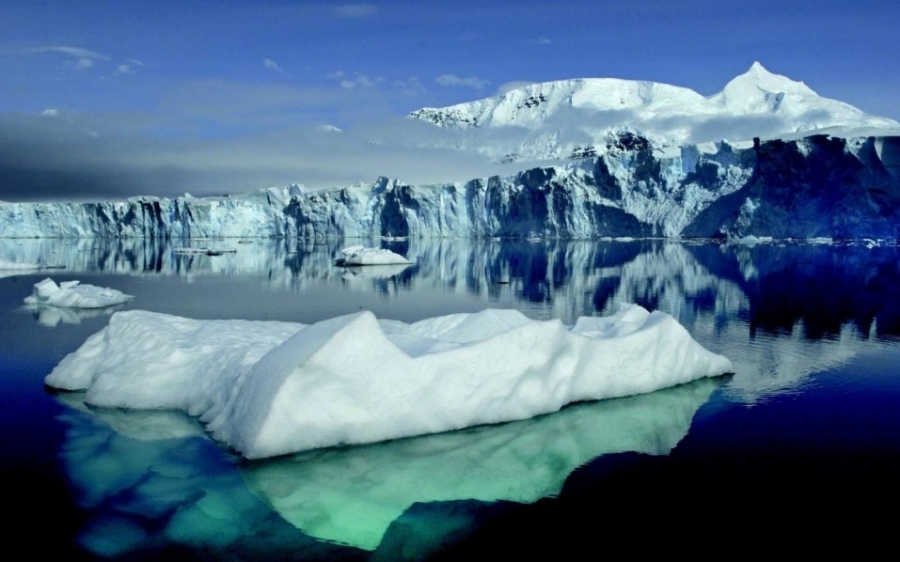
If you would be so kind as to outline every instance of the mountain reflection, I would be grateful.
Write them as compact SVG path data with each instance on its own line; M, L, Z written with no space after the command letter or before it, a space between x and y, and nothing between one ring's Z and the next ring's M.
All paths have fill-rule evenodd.
M358 551L314 540L288 524L248 491L232 460L205 437L198 423L180 412L152 411L89 410L83 404L81 394L60 394L59 399L69 407L60 417L66 428L66 440L60 452L60 458L77 503L88 515L77 540L89 551L105 558L124 556L154 559L184 556L188 552L198 552L215 559L263 559L284 557L286 553L309 559L354 559Z
M113 273L137 275L232 276L264 279L270 285L300 290L312 282L342 280L357 290L370 290L386 295L429 289L456 293L465 292L496 301L507 295L519 302L531 303L546 310L545 316L572 322L579 316L607 312L623 300L668 312L682 320L702 311L722 317L736 313L750 326L751 336L758 331L785 334L802 322L803 337L814 340L838 335L843 325L850 323L861 335L900 336L900 296L892 289L900 283L899 250L895 247L788 245L724 246L715 244L689 245L658 241L619 242L428 239L370 242L407 256L415 265L399 268L336 268L333 261L345 243L337 239L318 243L289 239L210 242L235 248L237 253L218 256L178 254L172 250L181 243L139 239L5 240L0 240L0 259L21 263L47 263L66 267L47 274Z

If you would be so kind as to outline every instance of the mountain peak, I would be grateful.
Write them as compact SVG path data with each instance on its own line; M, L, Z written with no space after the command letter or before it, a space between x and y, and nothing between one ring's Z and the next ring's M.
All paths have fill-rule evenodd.
M423 108L412 112L409 116L447 128L474 132L458 143L476 147L480 151L502 161L512 158L551 159L592 152L607 146L608 135L620 130L635 132L649 138L658 146L672 146L685 142L695 143L726 139L738 140L833 128L897 128L900 124L892 120L869 115L845 103L821 97L803 83L770 71L756 60L744 73L732 78L721 92L707 97L690 89L662 83L606 78L588 78L536 83L509 90L500 95L442 108ZM508 129L504 135L489 132L501 128Z
M768 71L759 61L755 61L746 72L737 76L726 85L723 92L727 94L730 90L743 96L747 95L749 90L759 90L766 93L776 94L780 93L810 95L818 95L801 81L795 81L785 76Z
M763 73L770 74L768 70L764 68L762 64L758 61L754 61L746 73L748 74L752 73L755 74L759 74Z

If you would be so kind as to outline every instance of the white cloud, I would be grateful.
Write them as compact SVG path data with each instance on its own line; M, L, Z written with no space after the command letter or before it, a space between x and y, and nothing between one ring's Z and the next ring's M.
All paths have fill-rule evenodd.
M126 64L119 64L117 67L117 74L135 74L135 72L131 67L130 65Z
M355 4L341 4L333 7L333 13L339 17L352 18L363 18L372 16L378 12L378 7L372 4L353 3Z
M274 71L282 74L286 74L283 68L275 61L271 59L267 58L263 60L263 66Z
M440 76L435 79L436 83L442 86L456 86L467 87L479 90L487 86L490 82L486 80L471 76L463 78L453 74L446 74Z
M526 86L536 83L532 81L511 81L501 84L497 89L496 94L501 95L513 90Z
M110 60L109 55L86 49L68 46L43 46L30 49L29 52L42 53L54 52L63 54L80 59L105 60Z
M385 82L384 77L371 77L367 75L358 73L352 76L341 70L326 75L328 78L339 82L340 86L344 89L349 90L360 88L373 88Z
M94 67L97 61L110 61L112 57L106 54L91 50L77 47L58 45L47 45L32 48L27 50L27 52L40 54L45 53L55 53L64 55L73 59L66 63L76 70L86 70Z
M403 91L403 93L410 95L414 95L426 92L427 90L418 78L413 75L405 80L398 80L394 82L394 86Z
M127 62L133 65L144 67L146 66L146 64L139 60L129 58L131 59L127 59Z
M532 41L532 43L542 45L549 45L553 43L552 40L546 37L540 37Z
M56 117L59 115L59 111L57 109L51 108L47 108L41 112L41 115L47 117Z

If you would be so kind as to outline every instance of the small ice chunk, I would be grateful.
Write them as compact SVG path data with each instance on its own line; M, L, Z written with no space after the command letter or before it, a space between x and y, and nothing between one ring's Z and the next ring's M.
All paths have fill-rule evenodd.
M336 264L342 266L383 265L410 264L411 262L404 257L389 250L376 248L370 248L359 245L355 245L344 248L341 251L342 256L336 260Z
M69 308L101 308L126 303L135 297L110 288L103 288L91 285L82 285L76 280L63 282L58 285L49 277L33 285L33 294L24 299L25 304L32 305L42 305Z

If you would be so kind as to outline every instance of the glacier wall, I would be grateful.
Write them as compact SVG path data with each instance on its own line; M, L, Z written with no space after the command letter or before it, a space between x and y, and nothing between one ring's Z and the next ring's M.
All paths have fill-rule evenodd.
M158 239L222 237L295 237L313 239L341 237L502 237L547 238L772 236L777 238L823 236L836 238L897 237L900 214L900 137L866 137L846 139L821 135L791 141L775 140L743 148L724 143L659 150L642 137L624 131L611 141L602 155L561 166L531 169L512 176L482 178L465 182L415 186L381 177L374 184L308 193L298 188L270 188L242 197L196 198L188 196L173 199L140 197L118 202L84 203L0 203L0 237L133 237Z

